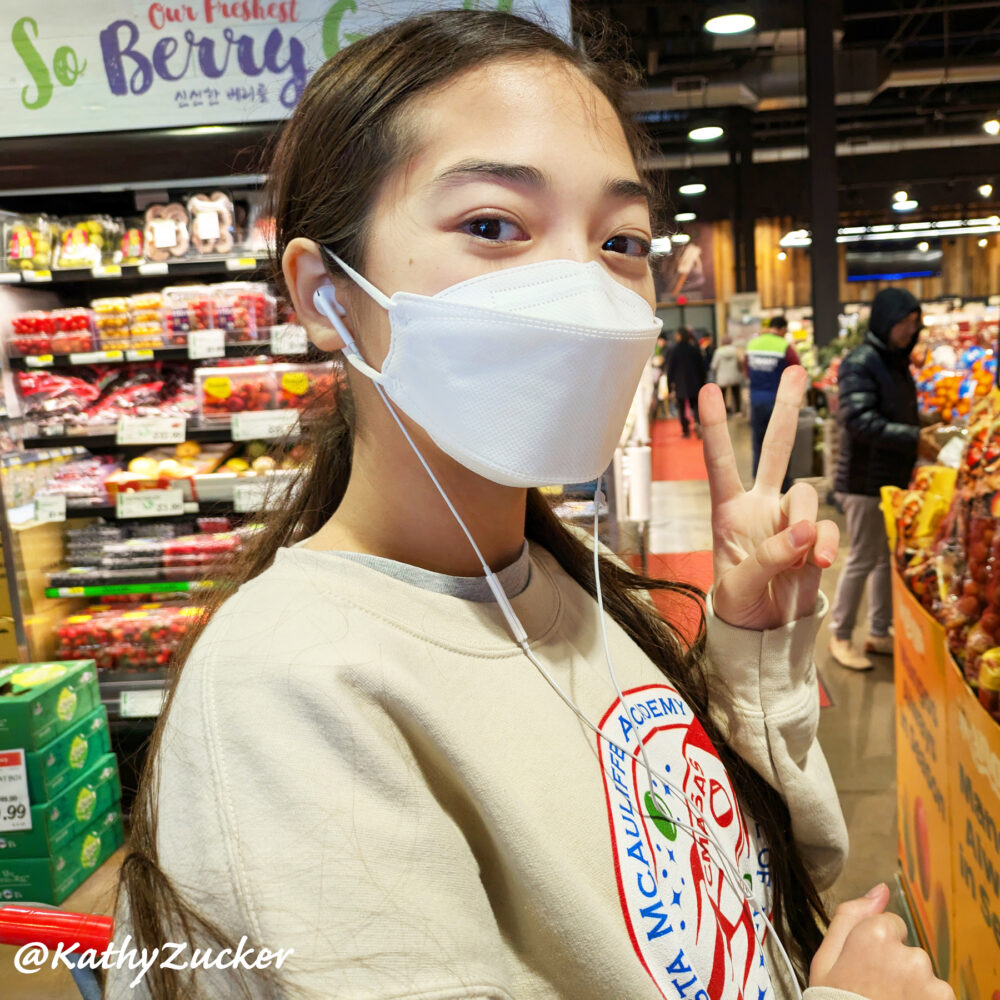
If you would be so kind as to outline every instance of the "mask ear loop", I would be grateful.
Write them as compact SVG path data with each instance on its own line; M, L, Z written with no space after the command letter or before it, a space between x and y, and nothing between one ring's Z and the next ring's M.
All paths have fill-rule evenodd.
M314 294L315 307L328 319L344 340L346 356L359 371L371 377L379 394L415 454L465 535L481 564L489 587L518 645L554 691L586 727L646 771L652 799L663 815L671 812L653 789L653 773L646 760L645 745L639 740L641 758L609 738L595 726L563 691L534 654L528 636L500 582L487 563L473 537L393 407L380 381L382 376L364 362L350 333L341 319L344 312L331 285L323 285ZM661 777L662 783L676 793L705 825L699 831L672 816L671 822L698 842L699 835L712 845L720 869L730 882L730 886L750 909L751 927L763 955L763 938L758 934L753 915L755 909L769 929L788 969L795 997L801 1000L801 994L792 964L769 918L753 896L752 889L729 860L702 811L692 804L683 789ZM595 495L595 587L606 656L621 704L628 710L611 665L604 615L597 544L600 480ZM334 260L370 294L388 308L388 298L346 265L332 251L327 251ZM655 866L651 866L654 882L658 885Z

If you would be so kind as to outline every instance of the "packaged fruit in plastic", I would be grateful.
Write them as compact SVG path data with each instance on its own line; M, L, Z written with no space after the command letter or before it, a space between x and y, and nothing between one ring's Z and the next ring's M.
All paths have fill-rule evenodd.
M277 323L277 305L275 297L271 294L265 282L234 282L219 286L226 289L235 306L245 309L252 317L258 339L267 339L270 328Z
M214 316L215 306L212 290L207 286L194 285L166 288L163 293L169 331L172 336L183 336L182 343L186 343L186 336L188 332L215 328Z
M11 321L12 334L11 339L12 353L24 356L42 355L50 353L52 349L51 338L57 328L50 312L38 310L16 314Z
M127 301L131 338L131 346L135 348L154 348L162 346L165 341L164 299L161 293L145 293L131 296Z
M229 419L236 412L269 410L276 408L277 380L272 366L248 366L227 368L202 368L195 371L196 393L198 398L201 418L205 420Z
M978 697L980 702L987 711L996 721L1000 722L1000 647L995 647L984 652L981 658L977 680L978 684Z
M53 240L53 224L44 214L35 216L9 216L4 223L4 235L5 261L7 269L24 271L47 270L52 266Z
M53 267L60 269L90 268L103 264L118 263L121 259L120 243L123 227L121 220L105 216L93 216L62 219L58 220L56 239L54 244Z
M128 300L120 297L94 299L91 304L97 338L102 349L125 349L131 346L131 339L128 305Z
M333 394L337 382L333 362L322 363L297 365L293 364L275 365L273 368L278 379L278 390L277 404L280 409L304 409L320 397Z
M215 327L224 330L227 343L244 343L257 341L258 335L257 312L244 290L244 283L233 282L213 286L212 291L215 312L214 319Z
M120 263L126 265L138 265L144 261L144 236L143 223L141 219L133 219L125 222L123 234L120 241L121 258Z

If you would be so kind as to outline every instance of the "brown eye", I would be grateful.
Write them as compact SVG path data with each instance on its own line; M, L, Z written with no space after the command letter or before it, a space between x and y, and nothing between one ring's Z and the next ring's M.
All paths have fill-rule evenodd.
M509 220L497 217L481 217L469 221L463 224L462 229L473 237L492 242L507 242L527 239L527 237L517 224Z
M650 254L651 248L649 241L634 236L618 235L607 240L602 246L603 250L628 256L645 257Z

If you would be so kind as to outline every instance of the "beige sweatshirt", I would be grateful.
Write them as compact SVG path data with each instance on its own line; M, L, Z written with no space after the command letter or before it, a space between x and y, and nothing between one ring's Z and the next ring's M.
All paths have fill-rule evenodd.
M590 721L632 753L642 738L653 772L669 781L655 786L667 809L644 819L647 779L622 752L598 740L563 703L513 641L497 606L430 591L339 555L297 548L281 550L271 568L230 598L208 627L181 675L162 746L158 841L162 865L190 900L234 935L273 949L295 949L280 973L291 991L338 1000L556 1000L731 1000L791 996L769 937L765 958L703 832L695 840L681 827L708 824L759 901L769 898L768 853L751 818L743 817L725 771L681 696L608 616L609 649L627 702L624 710L608 676L595 601L541 547L530 545L530 583L512 602L538 658ZM768 633L739 630L709 615L709 654L719 715L732 745L787 798L797 839L822 888L833 881L847 852L846 831L829 770L815 738L819 708L812 646L825 604L813 616ZM125 970L110 974L109 998L144 995ZM209 996L233 995L226 972L212 972ZM807 1000L851 1000L853 993L807 989ZM118 942L130 931L126 906L119 915Z

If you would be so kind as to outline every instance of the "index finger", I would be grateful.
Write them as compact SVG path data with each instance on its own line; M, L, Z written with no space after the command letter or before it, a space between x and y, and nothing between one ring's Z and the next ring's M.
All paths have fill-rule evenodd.
M802 366L794 365L788 367L782 374L775 402L762 445L755 484L779 493L787 471L797 431L798 417L804 395L807 378L805 370Z
M698 409L702 430L703 452L708 476L712 505L717 505L743 493L743 489L728 428L726 407L721 391L717 385L706 383L699 392Z

